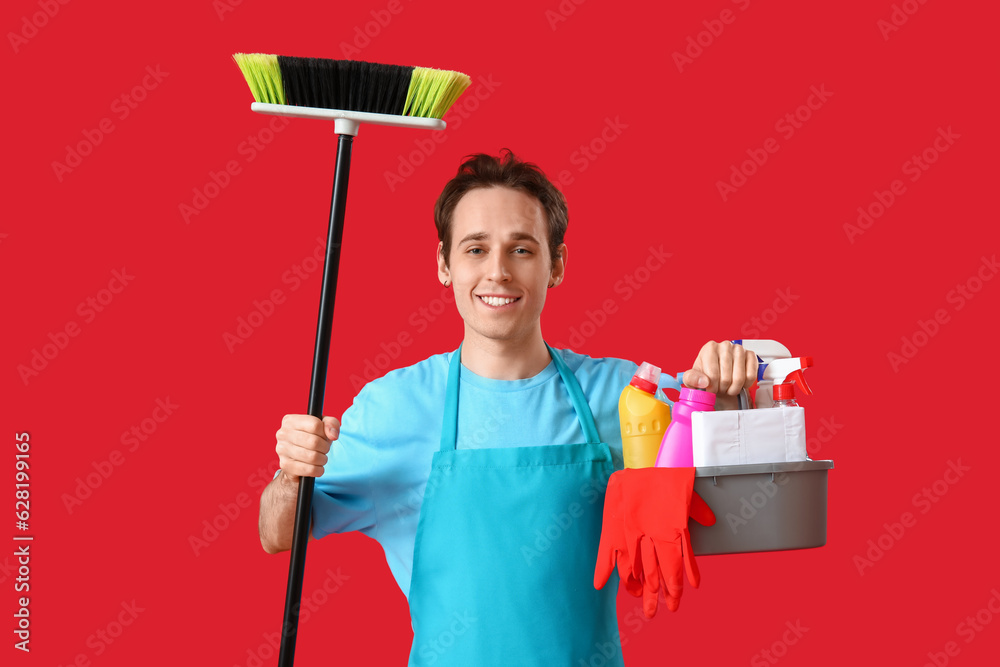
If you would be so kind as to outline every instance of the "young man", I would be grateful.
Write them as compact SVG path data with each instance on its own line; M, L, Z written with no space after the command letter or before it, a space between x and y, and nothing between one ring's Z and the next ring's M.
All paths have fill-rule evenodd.
M269 554L290 549L299 476L317 476L311 536L358 530L381 542L393 575L410 604L414 635L410 665L587 664L599 654L607 665L622 664L615 608L616 583L595 591L593 584L605 488L611 473L623 467L616 401L637 367L632 361L593 358L548 347L542 336L540 318L548 291L560 285L566 276L568 250L563 240L568 221L565 199L540 170L505 151L499 158L481 154L466 158L436 204L438 277L451 290L465 327L460 348L391 372L363 388L342 420L286 414L276 435L281 471L261 495L260 536ZM717 393L720 407L735 407L736 395L756 379L756 358L730 343L706 343L684 378L685 384Z

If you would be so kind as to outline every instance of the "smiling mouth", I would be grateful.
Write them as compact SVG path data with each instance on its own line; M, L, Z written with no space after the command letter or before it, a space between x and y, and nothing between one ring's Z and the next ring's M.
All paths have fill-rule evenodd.
M495 308L500 308L516 302L520 300L520 297L512 298L485 296L476 295L480 301L489 306Z

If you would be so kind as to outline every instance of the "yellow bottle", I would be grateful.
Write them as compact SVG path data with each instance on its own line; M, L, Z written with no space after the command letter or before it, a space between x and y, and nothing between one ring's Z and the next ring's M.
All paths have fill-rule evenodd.
M626 468L641 468L654 466L664 433L670 422L670 405L654 397L659 383L660 369L644 361L627 387L622 391L619 402L619 411L623 450L624 464Z

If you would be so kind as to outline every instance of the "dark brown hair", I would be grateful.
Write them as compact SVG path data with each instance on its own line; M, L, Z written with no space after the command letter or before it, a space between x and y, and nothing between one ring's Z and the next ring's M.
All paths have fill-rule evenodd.
M521 161L508 149L501 149L499 157L481 153L466 156L459 167L456 175L446 184L435 205L434 216L439 239L443 244L444 257L447 266L452 240L452 220L454 211L461 198L470 191L477 188L506 187L522 192L538 200L546 215L548 231L548 245L553 262L558 258L557 249L562 244L568 225L568 211L565 199L562 194L536 165Z

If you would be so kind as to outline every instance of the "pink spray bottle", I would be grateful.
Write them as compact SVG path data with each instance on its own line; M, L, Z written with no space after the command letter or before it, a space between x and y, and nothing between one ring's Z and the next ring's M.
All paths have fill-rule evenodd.
M680 399L674 403L672 410L672 420L664 435L655 464L656 467L693 467L693 438L691 422L691 413L697 411L714 411L716 396L709 392L685 387L680 390Z

